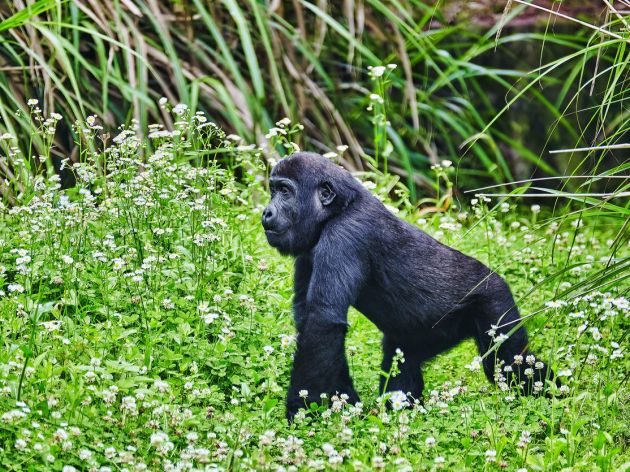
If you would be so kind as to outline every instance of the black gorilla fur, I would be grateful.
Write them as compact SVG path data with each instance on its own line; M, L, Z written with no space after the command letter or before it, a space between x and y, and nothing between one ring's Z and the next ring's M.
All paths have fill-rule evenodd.
M416 227L395 216L375 197L347 172L318 154L301 152L283 159L273 168L270 179L271 201L263 213L262 221L269 243L283 254L295 256L294 313L298 337L287 401L287 416L290 420L305 401L299 394L300 390L308 390L307 403L320 401L320 394L347 393L350 404L359 400L350 377L344 350L348 310L351 305L365 315L384 333L382 370L388 373L397 347L404 352L405 362L400 365L400 373L387 382L386 391L400 390L420 400L424 386L420 364L468 338L474 338L482 355L493 347L490 329L498 336L509 333L520 320L510 289L503 279L480 262L440 243ZM495 361L503 361L503 367L510 366L503 374L508 382L520 382L522 391L531 394L534 382L551 378L554 374L545 365L537 367L514 361L514 355L529 356L527 332L521 327L483 359L483 368L490 381L495 381ZM386 382L381 378L381 391Z

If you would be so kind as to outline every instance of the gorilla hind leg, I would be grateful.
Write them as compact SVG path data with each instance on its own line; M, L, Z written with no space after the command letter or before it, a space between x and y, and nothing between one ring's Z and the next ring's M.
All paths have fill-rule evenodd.
M390 375L386 376L381 373L380 380L380 393L400 391L411 396L411 401L416 400L421 401L424 384L421 369L421 364L423 360L419 353L402 345L386 335L383 338L383 358L381 369L383 373L389 373L392 369L393 360L397 354L397 349L401 350L405 362L398 361L397 367L398 373L394 376Z
M474 332L474 336L481 356L484 356L482 362L485 374L491 382L496 383L501 389L510 386L517 386L523 394L529 395L542 393L546 380L554 380L554 374L547 364L536 358L529 348L528 336L525 328L521 326L510 335L508 333L522 322L517 308L508 287L501 278L500 289L493 292L493 297L476 307Z

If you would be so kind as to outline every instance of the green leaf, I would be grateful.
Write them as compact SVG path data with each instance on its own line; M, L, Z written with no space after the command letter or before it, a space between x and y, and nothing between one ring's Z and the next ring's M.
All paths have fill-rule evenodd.
M278 399L272 398L266 400L263 404L263 408L262 408L264 413L269 413L278 403Z

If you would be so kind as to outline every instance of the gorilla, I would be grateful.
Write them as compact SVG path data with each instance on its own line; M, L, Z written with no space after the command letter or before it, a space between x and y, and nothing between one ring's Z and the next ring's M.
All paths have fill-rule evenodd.
M353 306L375 324L383 334L382 372L389 372L397 349L403 351L405 362L399 365L399 374L388 379L381 373L381 391L402 391L421 402L423 388L422 363L468 338L474 338L481 355L486 354L481 363L489 381L515 385L525 394L541 392L545 380L553 378L553 372L529 352L527 332L520 324L520 317L508 285L501 277L477 260L440 243L416 227L395 216L352 175L322 156L314 153L300 152L283 159L273 168L269 181L271 200L261 216L268 243L281 253L295 257L294 292L293 308L297 335L297 345L287 397L286 412L289 421L305 403L320 402L320 395L346 394L350 403L360 401L350 377L344 350L348 308Z

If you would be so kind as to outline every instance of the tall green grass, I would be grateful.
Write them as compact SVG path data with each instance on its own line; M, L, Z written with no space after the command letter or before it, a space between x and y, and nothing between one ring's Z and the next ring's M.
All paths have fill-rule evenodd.
M630 72L630 54L628 39L630 35L629 15L616 10L612 4L608 3L604 25L599 26L566 16L556 11L549 11L549 15L559 15L594 31L584 48L542 65L533 72L537 75L511 99L486 126L480 135L487 133L528 90L539 86L545 78L553 75L560 69L569 69L569 79L556 99L554 106L565 116L574 115L578 118L579 134L575 139L573 147L566 149L549 149L549 156L561 155L568 164L566 175L540 179L530 179L490 187L492 191L481 195L503 198L518 197L532 197L553 202L554 214L545 224L554 225L554 239L560 231L569 229L575 241L586 221L599 228L616 227L616 234L608 243L610 256L604 267L590 278L557 293L559 298L572 298L594 290L615 288L625 294L630 290L630 197L630 120L628 88L628 76ZM564 267L555 277L570 269L571 250ZM595 94L596 106L586 106L587 98ZM551 133L562 133L558 122L551 127ZM508 193L496 192L497 187L508 189ZM558 185L547 185L554 180ZM571 85L575 91L570 93ZM581 146L582 141L589 144ZM527 4L520 0L516 3Z
M265 145L265 131L284 115L307 126L302 147L327 152L342 144L350 147L342 160L349 169L370 168L368 156L375 155L373 128L367 108L373 87L367 67L393 63L399 66L391 75L383 142L391 154L378 165L402 176L415 199L417 186L425 193L434 191L429 167L445 159L456 162L463 183L510 180L536 168L553 175L558 169L540 156L536 145L522 140L532 135L531 120L516 105L509 118L478 134L492 120L505 98L517 97L530 100L537 119L557 121L564 138L587 145L575 127L575 120L560 113L577 73L571 64L560 62L546 74L530 70L522 51L556 47L577 55L596 56L596 49L584 50L589 37L581 31L571 34L522 33L497 26L486 31L468 23L450 24L440 9L417 0L404 3L369 0L365 2L288 2L188 0L173 2L103 0L95 3L42 0L28 4L16 2L0 6L0 131L14 134L23 153L30 144L40 151L46 148L28 119L27 99L39 98L44 112L57 111L70 123L96 113L110 128L134 118L144 128L153 121L170 120L154 103L162 96L208 112L210 118L249 141ZM51 159L77 158L71 131L66 128L57 133ZM522 5L506 13L506 24L523 9ZM561 90L555 102L544 90ZM610 54L598 56L602 66L610 63ZM484 137L464 147L472 135ZM567 139L551 138L566 145ZM545 88L527 86L537 82Z

